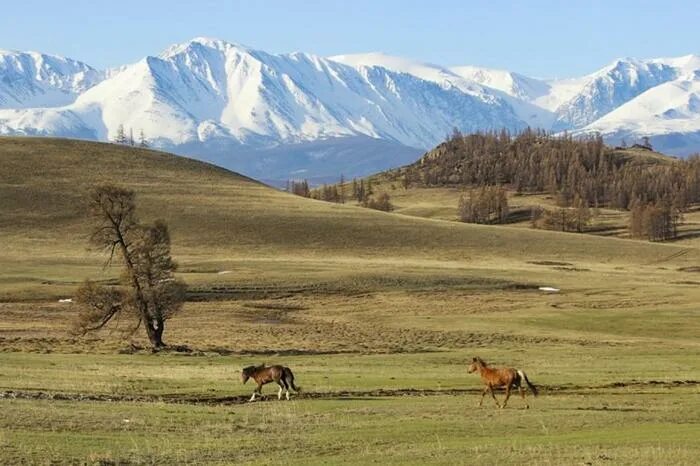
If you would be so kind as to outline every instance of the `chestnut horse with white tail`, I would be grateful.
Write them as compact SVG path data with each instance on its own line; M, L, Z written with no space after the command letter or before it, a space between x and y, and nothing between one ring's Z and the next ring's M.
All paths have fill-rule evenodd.
M249 401L254 401L257 394L262 397L261 392L263 385L273 382L277 383L280 387L278 393L278 399L281 399L283 390L286 390L286 399L290 400L289 390L290 388L298 393L301 389L294 384L294 376L290 368L279 365L267 366L263 364L259 366L249 366L242 369L241 374L242 383L244 384L251 378L257 383L257 387L254 391L252 396Z
M530 408L525 398L525 391L523 385L523 381L537 398L538 390L529 380L524 371L511 368L490 368L485 361L478 357L474 357L468 369L468 373L478 372L485 386L479 405L482 406L484 397L489 390L498 408L505 408L510 395L511 388L518 388L520 394L527 408ZM494 388L505 387L506 395L502 405L500 405L494 394Z

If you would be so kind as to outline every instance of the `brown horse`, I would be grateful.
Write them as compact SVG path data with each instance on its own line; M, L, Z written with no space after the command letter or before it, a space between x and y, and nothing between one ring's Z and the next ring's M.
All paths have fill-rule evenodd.
M263 385L273 382L277 383L280 387L278 393L278 399L281 399L283 390L286 390L286 400L290 399L289 391L290 387L296 392L300 392L300 388L295 385L294 380L294 376L290 368L279 365L267 366L263 364L259 366L249 366L242 369L241 374L242 383L245 384L250 377L257 383L257 387L254 391L250 401L254 401L257 394L263 397L261 392Z
M538 390L529 380L523 371L511 368L494 368L488 367L485 361L475 356L469 366L468 372L471 373L478 371L481 378L486 386L483 391L479 406L482 406L484 397L489 390L498 408L505 408L510 395L511 388L518 388L520 394L527 408L530 408L525 398L525 391L521 383L525 382L535 397L538 395ZM503 405L500 405L494 394L494 388L499 388L505 386L506 394Z

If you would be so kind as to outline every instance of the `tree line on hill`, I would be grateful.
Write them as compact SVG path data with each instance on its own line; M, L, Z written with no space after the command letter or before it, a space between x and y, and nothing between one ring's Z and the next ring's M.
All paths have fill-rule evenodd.
M599 135L577 138L569 136L554 136L543 131L528 129L514 136L506 131L463 135L457 131L444 143L414 164L387 172L390 181L399 181L403 186L436 187L461 187L478 188L460 201L459 213L462 220L480 223L493 223L506 221L502 213L507 210L507 201L493 202L496 191L480 189L491 186L506 186L518 193L548 193L555 199L558 209L551 210L537 209L533 212L533 226L564 231L582 231L591 216L590 209L606 207L630 211L630 236L655 240L675 238L682 213L690 205L700 201L700 158L695 156L685 160L655 159L653 154L643 157L632 156L606 146ZM651 149L648 143L643 148Z
M480 133L464 136L457 132L438 148L414 164L389 172L389 176L405 179L405 184L428 187L443 186L468 186L473 187L507 185L517 192L538 193L546 192L555 197L560 206L570 207L578 197L592 207L608 206L613 208L630 209L633 203L649 204L669 199L681 208L700 199L700 161L696 156L690 159L655 163L622 155L604 144L600 135L574 139L570 136L553 136L545 132L528 129L514 136L505 131L498 133Z
M386 211L392 211L394 207L387 192L376 194L373 192L371 180L359 180L353 179L350 188L341 174L339 183L331 185L325 184L317 188L310 188L307 180L288 180L286 188L286 191L299 196L309 198L330 202L339 203L345 203L352 200L361 206L377 210ZM350 193L346 193L349 188Z
M700 202L700 157L694 156L685 160L665 159L655 155L648 141L631 146L638 154L630 154L625 147L607 147L599 135L576 138L569 135L555 136L541 130L527 129L514 135L505 130L464 135L455 130L445 142L413 164L386 172L382 175L394 186L398 184L405 189L412 187L458 187L470 189L459 200L458 215L462 221L476 223L507 223L509 214L507 189L520 193L547 193L555 200L556 208L534 208L530 214L533 227L562 231L583 232L598 208L604 207L630 211L629 236L654 240L666 240L676 237L682 214L689 205ZM332 202L354 201L362 206L387 210L393 209L388 193L374 195L371 178L355 180L350 184L341 178L341 183L311 189L306 181L290 182L287 190L297 195Z

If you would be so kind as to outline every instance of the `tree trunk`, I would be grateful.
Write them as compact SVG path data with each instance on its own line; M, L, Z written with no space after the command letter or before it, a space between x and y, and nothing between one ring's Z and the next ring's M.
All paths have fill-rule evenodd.
M164 331L164 321L161 319L154 319L146 322L146 328L148 337L154 351L162 350L166 345L162 340L162 336Z

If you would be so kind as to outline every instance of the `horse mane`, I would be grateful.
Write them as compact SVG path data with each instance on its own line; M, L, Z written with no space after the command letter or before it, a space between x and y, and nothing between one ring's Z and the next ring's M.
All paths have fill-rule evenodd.
M483 359L479 357L475 357L474 360L474 361L479 363L481 365L485 367L489 366L488 365Z
M266 367L265 363L260 364L262 365L257 366L253 365L245 367L242 370L243 373L249 374L254 371L258 369L262 369Z

